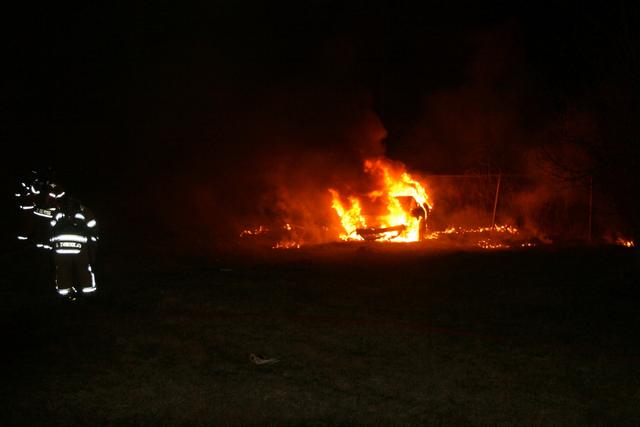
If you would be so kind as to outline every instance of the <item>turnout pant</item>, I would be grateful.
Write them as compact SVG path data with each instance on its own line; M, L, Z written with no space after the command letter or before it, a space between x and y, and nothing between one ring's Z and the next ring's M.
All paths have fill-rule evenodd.
M65 294L75 289L76 292L91 292L96 289L95 278L89 260L88 248L85 245L78 254L63 254L54 252L55 276L56 287L59 293Z

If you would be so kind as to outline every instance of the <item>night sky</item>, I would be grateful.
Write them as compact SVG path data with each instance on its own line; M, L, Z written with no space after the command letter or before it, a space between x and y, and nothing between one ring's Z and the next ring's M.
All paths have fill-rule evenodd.
M525 153L549 140L558 127L584 119L588 124L575 131L578 139L609 141L606 129L619 129L613 146L626 171L620 181L635 178L637 127L631 119L637 111L637 10L625 2L588 7L577 1L560 5L540 2L474 2L468 4L448 2L310 1L293 3L228 1L224 2L156 2L145 4L26 5L5 15L1 134L5 149L5 182L11 187L21 172L37 167L54 166L60 181L103 216L121 224L167 224L167 213L194 211L193 198L202 200L214 221L226 221L220 211L251 212L278 170L292 170L291 177L305 176L327 162L350 165L367 154L385 154L425 173L464 173L481 167L519 173L528 167ZM134 212L118 221L114 218L125 207ZM145 216L140 213L150 206L155 214ZM611 168L611 160L604 159L601 168Z

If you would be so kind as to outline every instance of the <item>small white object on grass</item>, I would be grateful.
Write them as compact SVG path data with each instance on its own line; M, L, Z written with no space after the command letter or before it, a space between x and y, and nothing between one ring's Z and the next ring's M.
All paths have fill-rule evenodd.
M273 358L265 358L260 355L258 355L254 353L250 353L249 356L250 361L255 364L258 365L271 364L279 362L279 359Z

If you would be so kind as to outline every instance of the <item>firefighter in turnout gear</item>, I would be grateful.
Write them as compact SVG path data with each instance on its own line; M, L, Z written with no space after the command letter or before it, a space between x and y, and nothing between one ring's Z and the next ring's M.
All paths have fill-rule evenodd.
M48 178L42 179L37 172L33 171L28 180L23 180L20 184L19 188L15 195L18 201L19 210L23 211L21 228L18 233L18 239L23 241L28 240L32 241L38 248L51 249L48 240L49 222L53 217L61 200L65 196L65 192L62 187Z
M19 220L17 236L18 240L25 241L33 237L34 225L35 219L33 213L36 202L36 196L35 191L39 191L36 187L41 187L38 178L38 173L35 171L31 171L31 173L19 182L14 195L16 199Z
M82 205L76 200L72 198L67 198L50 222L51 227L50 244L53 248L53 255L55 267L55 281L57 292L73 300L80 294L92 293L97 289L94 272L92 266L95 261L95 246L98 241L96 220L90 210Z

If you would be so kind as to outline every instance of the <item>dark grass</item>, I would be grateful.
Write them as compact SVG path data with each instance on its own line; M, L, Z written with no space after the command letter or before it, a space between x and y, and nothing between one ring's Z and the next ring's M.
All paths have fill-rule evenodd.
M32 266L35 259L25 251L5 255L2 262L7 273L2 280L3 381L0 386L0 422L4 425L412 425L639 425L640 419L640 329L637 251L618 248L550 248L508 252L464 252L414 246L332 245L295 251L258 251L214 256L206 259L176 258L158 254L141 257L105 249L98 274L99 293L72 305L55 298L42 268ZM280 359L279 363L257 367L248 360L250 351Z

